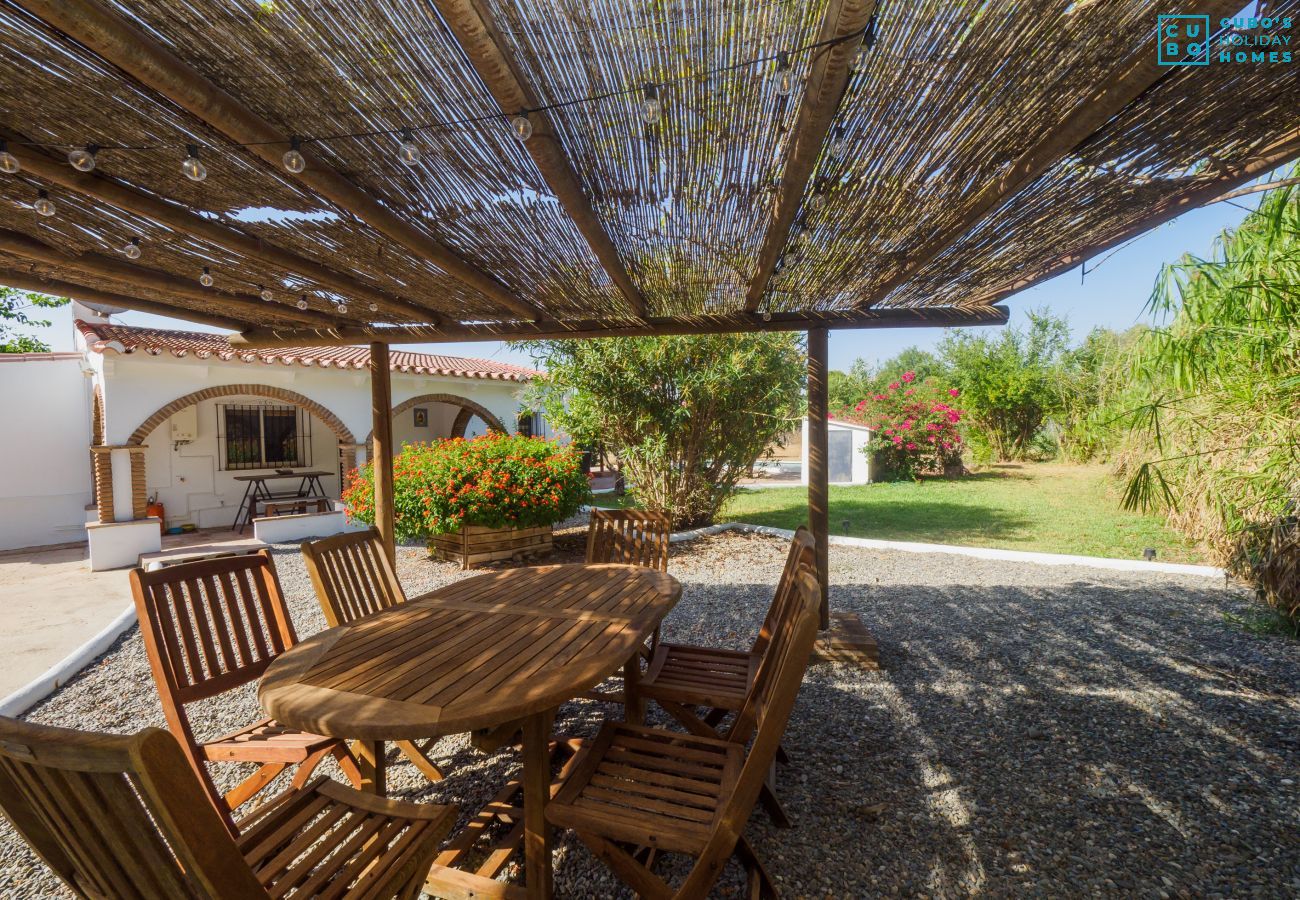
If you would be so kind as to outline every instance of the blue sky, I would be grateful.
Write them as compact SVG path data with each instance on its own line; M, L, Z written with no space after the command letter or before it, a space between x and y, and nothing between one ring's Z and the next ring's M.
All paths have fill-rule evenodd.
M1177 259L1184 251L1206 256L1220 230L1238 225L1247 212L1227 202L1191 211L1147 234L1104 261L1090 260L1088 276L1081 281L1079 267L1007 300L1013 325L1024 323L1026 310L1046 309L1068 318L1077 340L1097 325L1121 330L1143 320L1143 308L1162 264ZM920 328L915 329L832 331L829 346L831 368L845 370L858 358L880 363L907 346L933 347L942 336L942 329ZM486 358L528 364L529 357L498 342L408 345L407 349ZM39 332L54 350L73 350L70 313L66 309L54 311L52 326ZM213 330L158 316L129 312L117 317L122 323L140 326ZM1235 202L1252 207L1257 204L1258 195L1250 195Z

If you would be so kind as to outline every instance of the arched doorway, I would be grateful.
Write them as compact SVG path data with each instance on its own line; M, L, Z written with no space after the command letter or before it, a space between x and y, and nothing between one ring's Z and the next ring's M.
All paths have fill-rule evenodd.
M508 431L498 417L481 404L462 396L443 393L432 393L409 398L393 408L393 438L395 447L399 448L404 444L465 436L476 418L484 430L504 433ZM373 455L373 431L366 439L367 456ZM424 410L422 419L417 420L417 410Z
M133 472L133 484L166 505L166 517L170 524L191 523L202 529L232 524L248 486L248 476L273 475L272 469L314 470L329 473L320 480L328 498L337 499L347 472L356 465L356 438L337 414L320 403L293 390L256 384L237 384L208 388L176 398L147 417L128 438L127 445L146 447L134 455L143 463L138 478Z

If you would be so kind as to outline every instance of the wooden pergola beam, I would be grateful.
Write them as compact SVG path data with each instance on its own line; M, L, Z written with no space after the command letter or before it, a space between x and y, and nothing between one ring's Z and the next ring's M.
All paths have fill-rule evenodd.
M381 341L391 343L455 342L686 335L804 330L819 327L842 329L993 326L1006 324L1010 312L1003 306L965 308L885 309L867 311L757 314L741 313L717 316L677 317L651 317L639 323L599 320L574 321L561 328L554 323L520 323L508 326L465 325L437 328L413 327L345 327L323 330L283 330L255 327L231 338L234 345L255 348L298 346L345 346Z
M830 0L819 36L819 41L837 41L819 52L814 58L794 129L794 139L784 168L754 272L747 290L745 309L751 313L759 308L797 216L827 136L832 127L851 74L851 65L860 43L847 38L862 33L876 9L876 0Z
M87 303L121 308L180 319L213 327L237 330L247 327L247 323L236 319L202 313L105 291L61 280L43 278L35 274L8 268L0 268L0 284L22 290L58 297L65 297Z
M1156 205L1149 214L1120 232L1094 244L1063 254L1033 274L1023 276L985 292L975 303L993 303L1043 282L1113 249L1194 209L1226 199L1225 195L1244 185L1300 158L1300 128L1296 128L1281 139L1236 165L1226 167L1215 179L1201 183L1189 190Z
M523 110L534 110L527 115L533 126L532 136L525 142L525 147L561 205L582 235L610 278L623 294L632 310L639 318L649 315L645 299L631 278L617 249L598 216L558 138L549 113L536 109L542 105L507 51L506 44L490 11L476 0L433 0L473 67L505 114L512 116Z
M105 278L202 303L218 313L223 309L242 314L254 322L266 317L268 304L256 297L224 293L202 287L166 272L92 253L73 256L22 233L0 228L0 250L14 256L57 267L62 277L75 281L78 277ZM279 317L318 327L339 327L342 319L315 311L302 311L278 303L274 310Z
M515 314L531 320L542 317L541 310L510 292L506 285L463 258L453 250L401 218L306 149L307 165L304 171L293 176L282 167L281 156L289 148L291 136L269 122L166 48L160 41L95 0L15 0L19 6L218 131L284 175L293 178L411 252L415 256L433 264Z
M867 309L885 299L893 290L910 280L987 216L1013 197L1087 140L1165 77L1181 70L1177 66L1160 66L1150 41L1143 41L1138 49L1116 70L1114 75L1101 83L1057 124L1042 122L1042 138L1017 158L1001 177L990 181L960 204L960 209L948 225L934 232L924 244L906 252L906 263L859 304ZM1170 13L1208 13L1212 26L1222 17L1241 10L1241 0L1186 0L1170 9Z
M82 173L44 151L25 145L26 137L6 129L0 129L0 134L8 143L9 151L19 159L24 171L59 187L144 217L179 232L306 278L324 287L357 301L376 304L383 311L417 322L437 322L441 319L435 312L391 296L348 275L334 271L316 262L277 247L234 228L200 216L180 206L143 192L97 171Z

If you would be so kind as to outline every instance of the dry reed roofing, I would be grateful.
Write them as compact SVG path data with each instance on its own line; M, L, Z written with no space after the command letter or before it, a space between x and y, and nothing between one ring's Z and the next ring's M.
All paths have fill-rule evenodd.
M1300 64L1157 65L1156 13L1207 13L1216 24L1243 2L990 2L835 0L801 3L706 0L667 4L565 0L397 0L308 5L217 0L3 0L0 4L0 132L22 171L0 177L0 281L245 330L251 341L346 343L366 340L615 329L797 327L831 315L830 325L873 324L872 312L942 324L999 320L994 303L1300 155ZM1282 0L1251 33L1264 36L1300 19L1300 0ZM74 171L66 154L98 144L94 171ZM181 174L191 144L208 172L201 182ZM296 174L282 164L297 135L307 167ZM420 159L408 166L397 152L408 127ZM30 206L47 189L58 214L44 218ZM651 84L661 112L647 123L645 85ZM776 74L787 59L794 90L783 95ZM518 141L511 122L523 113L533 134ZM134 260L122 252L134 238L143 252ZM197 282L206 265L215 285Z

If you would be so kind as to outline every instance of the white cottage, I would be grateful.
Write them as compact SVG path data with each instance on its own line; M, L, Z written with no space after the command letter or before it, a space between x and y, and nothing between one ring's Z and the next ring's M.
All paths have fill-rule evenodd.
M26 455L0 468L0 549L68 542L87 529L94 566L131 561L155 542L159 524L146 518L160 507L166 527L231 528L252 476L274 475L275 470L319 471L321 492L331 501L338 499L345 473L365 459L371 426L368 349L351 347L234 351L225 335L131 327L113 323L109 316L80 304L74 306L78 353L14 356L0 370L0 414L30 437ZM489 429L542 433L545 425L532 413L521 416L520 389L538 373L531 369L487 360L395 351L391 354L395 444L482 434ZM310 511L330 518L299 526L321 535L343 527L334 504L311 504Z

